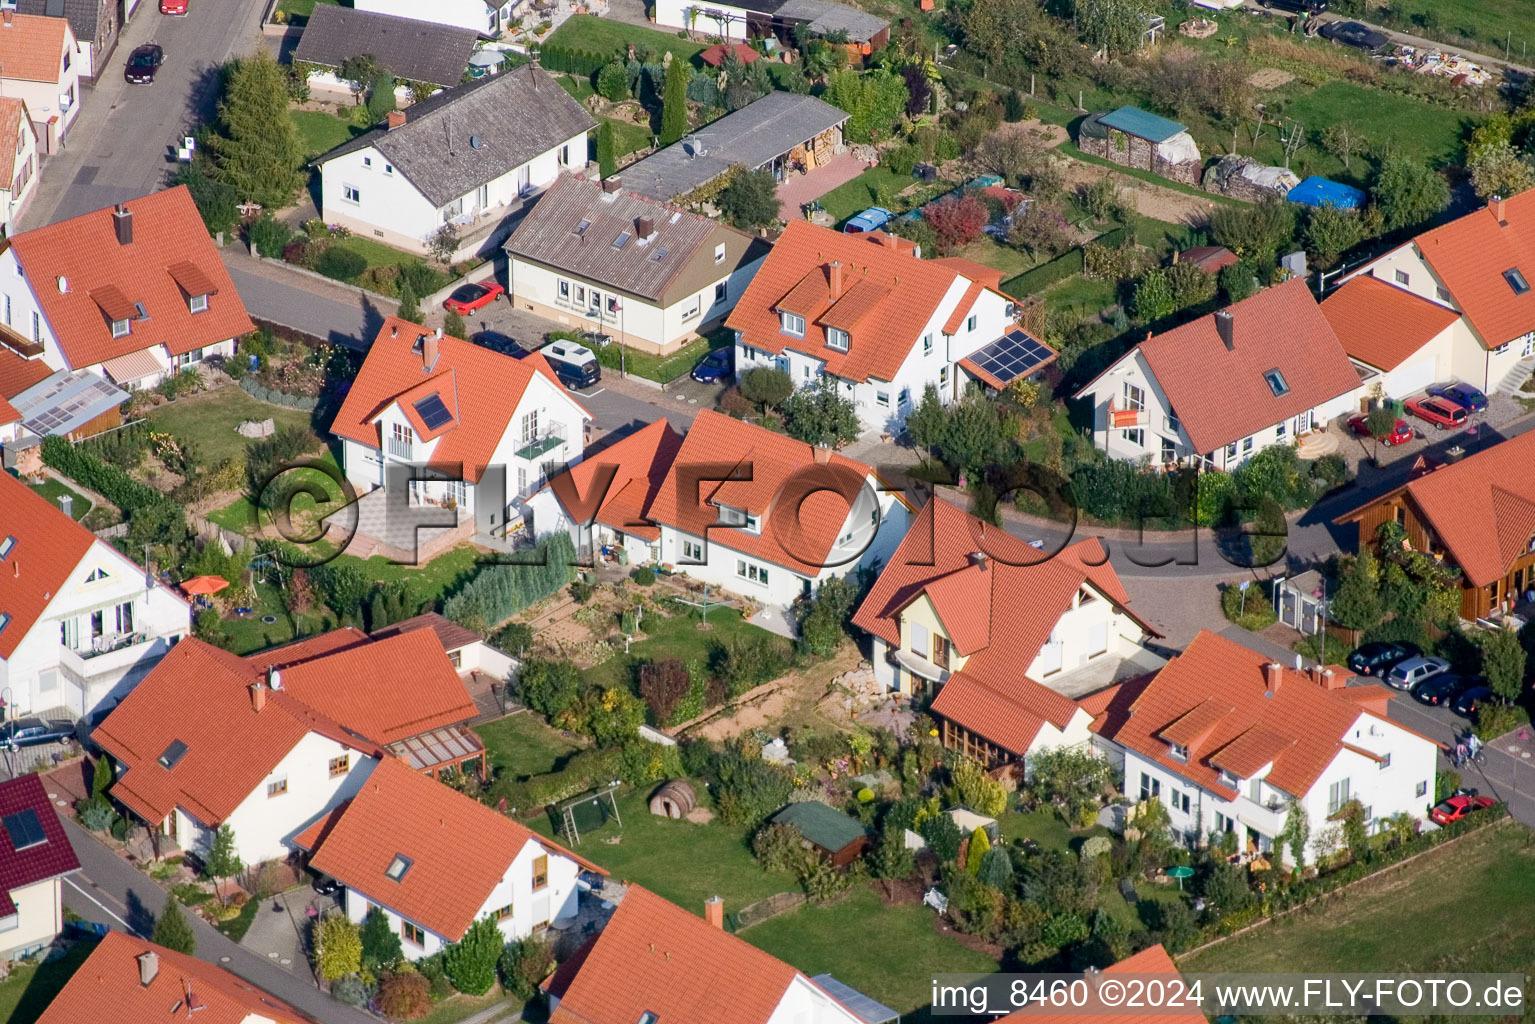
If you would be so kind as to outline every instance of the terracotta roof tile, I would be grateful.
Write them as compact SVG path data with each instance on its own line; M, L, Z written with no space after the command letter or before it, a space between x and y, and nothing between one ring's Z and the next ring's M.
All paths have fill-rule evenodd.
M1103 969L1099 976L1175 975L1179 973L1171 958L1162 945L1157 944ZM1111 1010L1101 1013L1076 1013L1059 1015L1044 1013L1015 1014L1000 1018L994 1024L1124 1024L1125 1016L1124 1012ZM1145 1024L1207 1024L1207 1018L1195 1009L1181 1012L1149 1013L1137 1013L1137 1019Z
M727 320L727 325L741 332L741 343L776 354L791 348L825 361L827 373L853 380L892 380L956 281L966 281L965 295L945 328L952 334L980 291L992 284L972 280L951 262L917 259L904 244L883 244L890 237L880 232L849 236L800 220L792 221L772 249ZM806 337L797 340L780 332L779 307L807 317ZM848 320L856 324L846 353L827 347L823 324L843 329ZM841 303L832 303L827 264L840 260L845 283ZM852 302L847 312L837 311L838 304Z
M1488 206L1418 236L1412 242L1488 348L1498 347L1535 329L1535 289L1518 293L1503 276L1509 270L1518 270L1527 283L1535 284L1535 193L1527 191L1505 200L1503 226Z
M682 437L663 417L597 453L590 454L548 483L561 504L576 522L593 520L616 530L651 541L659 539L659 530L648 518L656 498L671 476L671 470L683 442Z
M80 866L58 814L40 778L33 773L0 783L0 820L28 812L41 829L41 841L19 847L7 829L0 828L0 899L10 906L0 906L0 913L9 914L17 912L8 894L29 885L78 870Z
M0 97L0 140L4 140L5 145L0 145L0 189L10 189L15 181L15 163L18 155L17 148L10 142L19 136L24 124L30 125L30 116L23 100L13 97ZM27 131L32 132L31 128L27 126Z
M874 471L867 465L831 452L822 466L813 446L706 409L698 414L679 448L675 464L710 477L690 489L687 472L675 474L671 483L660 487L651 506L650 519L689 534L720 544L732 550L816 578L828 562L851 505ZM736 508L760 517L760 534L716 525L720 514L711 502ZM816 486L828 489L799 502L800 495Z
M0 530L0 544L8 537L16 538L11 550L0 562L0 613L10 616L7 625L0 629L0 658L9 658L95 542L93 534L9 473L0 471Z
M374 631L370 636L376 640L402 633L425 629L433 630L445 651L453 651L482 641L479 634L456 623L435 612L428 612L393 624Z
M103 938L38 1018L38 1024L79 1024L98 1021L196 1020L199 1024L244 1024L254 1017L282 1024L314 1024L314 1019L215 965L114 930ZM148 986L141 983L139 955L152 951L158 958L158 970ZM186 1002L189 994L196 1013L172 1017L170 1008Z
M1323 300L1321 308L1347 355L1382 371L1394 370L1459 319L1457 312L1369 275L1362 275L1351 279Z
M0 28L0 78L36 82L59 83L66 47L71 45L72 35L68 22L62 18L8 12L7 20Z
M1218 333L1213 313L1136 345L1198 452L1211 452L1360 387L1359 377L1304 280L1296 278L1266 289L1228 308L1233 318L1234 348L1227 350ZM1276 397L1263 377L1271 369L1279 369L1289 389ZM1078 392L1079 396L1091 390L1096 380ZM1219 380L1222 386L1210 387L1211 380Z
M1113 721L1098 728L1100 733L1174 773L1216 793L1234 795L1234 789L1220 781L1219 762L1223 751L1231 753L1231 769L1241 778L1237 767L1257 769L1260 758L1271 758L1273 765L1265 779L1279 790L1296 797L1304 796L1339 752L1352 727L1367 710L1340 695L1347 691L1325 689L1304 672L1282 667L1279 686L1270 692L1265 670L1271 658L1209 631L1201 631L1187 649L1168 663L1135 696L1126 714L1105 713ZM1168 742L1185 733L1172 727L1196 709L1207 708L1189 728L1206 739L1191 750L1186 761L1172 758Z
M54 372L42 359L29 359L0 346L0 397L11 398L41 382Z
M932 712L954 722L967 730L1016 754L1022 754L1030 750L1046 720L1031 709L1025 701L1036 693L1004 695L965 671L950 674L931 705ZM1032 682L1020 676L1020 683Z
M549 1019L552 1024L635 1024L647 1010L662 1022L709 1022L713 1024L767 1024L795 979L803 976L791 966L639 886L631 885Z
M1002 272L986 265L961 257L945 257L933 260L937 265L952 269L961 275L996 291L1001 291Z
M532 841L553 854L566 856L593 871L602 869L501 814L390 757L384 757L311 856L310 866L450 941L457 941L470 926L523 847ZM388 878L385 871L399 853L409 858L411 865L399 882Z
M450 336L443 336L432 372L439 376L451 370L454 382L453 422L440 435L433 452L431 466L452 472L462 463L464 480L478 482L508 427L532 375L541 373L558 388L559 381L543 356L534 352L519 360ZM421 354L411 348L428 331L420 326L391 316L385 320L332 424L332 432L375 449L382 447L377 417L392 404L409 396L415 397L426 373Z
M942 329L945 334L953 335L959 331L976 300L985 289L984 285L979 282L972 281L955 307Z
M127 353L163 345L173 354L182 354L246 334L255 330L185 185L126 201L133 216L133 240L127 245L118 244L111 207L14 235L11 243L71 368L81 369ZM143 303L148 319L133 320L130 334L113 339L110 325L94 297L104 289L111 289L130 302ZM194 263L217 288L206 311L192 314L186 297L168 268L186 262ZM55 282L64 277L67 290L61 293Z

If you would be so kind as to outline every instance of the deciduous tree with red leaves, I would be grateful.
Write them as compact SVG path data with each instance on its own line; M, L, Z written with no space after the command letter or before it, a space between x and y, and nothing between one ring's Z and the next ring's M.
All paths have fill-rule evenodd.
M680 659L672 658L640 666L639 673L640 691L658 723L667 724L681 700L688 694L691 686L691 677L688 668Z
M937 235L938 247L941 253L948 254L978 239L990 218L990 212L986 203L974 195L967 194L962 196L946 198L931 204L923 209L923 217L931 224Z

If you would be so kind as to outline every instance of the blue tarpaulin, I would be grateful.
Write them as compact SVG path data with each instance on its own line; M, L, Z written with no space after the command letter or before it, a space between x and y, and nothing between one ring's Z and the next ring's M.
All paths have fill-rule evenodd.
M1366 200L1366 194L1360 189L1317 176L1306 177L1287 194L1287 201L1315 207L1331 206L1341 209L1352 209L1362 206Z

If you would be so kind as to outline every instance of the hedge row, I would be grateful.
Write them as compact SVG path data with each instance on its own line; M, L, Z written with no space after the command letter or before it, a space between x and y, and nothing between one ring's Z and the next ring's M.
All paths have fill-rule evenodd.
M1051 261L1033 268L1004 282L1002 289L1005 294L1020 298L1039 293L1051 285L1082 272L1084 268L1083 250L1078 247Z
M474 628L493 627L575 580L575 549L567 533L554 533L524 554L526 564L493 564L482 567L460 590L445 602L443 612L447 618Z
M45 464L88 489L95 491L117 506L128 517L141 510L161 506L179 507L166 496L148 486L133 479L123 470L104 461L60 436L50 436L43 439L41 453Z
M239 386L253 397L259 400L308 412L316 408L318 400L312 396L296 395L265 387L248 376L240 379Z
M540 52L540 63L545 70L587 76L595 74L605 64L617 58L610 55L606 56L592 51L578 50L568 50L562 47L544 46Z

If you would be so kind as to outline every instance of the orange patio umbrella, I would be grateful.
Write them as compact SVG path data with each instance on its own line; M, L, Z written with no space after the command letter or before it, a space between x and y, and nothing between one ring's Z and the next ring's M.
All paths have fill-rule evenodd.
M192 595L211 595L229 587L228 581L218 576L205 575L192 578L183 582L181 587L185 593Z

